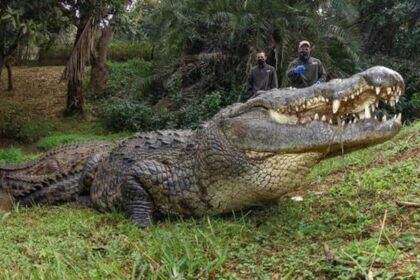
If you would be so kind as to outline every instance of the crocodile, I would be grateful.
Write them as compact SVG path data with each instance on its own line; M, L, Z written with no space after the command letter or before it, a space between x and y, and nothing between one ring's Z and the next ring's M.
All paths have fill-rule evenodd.
M401 129L401 114L390 116L377 112L379 102L384 102L394 107L405 90L404 81L400 74L384 66L376 66L345 79L335 79L328 82L301 89L285 88L258 92L256 96L243 103L236 103L225 108L195 130L168 130L137 133L130 137L112 142L87 142L63 145L28 163L0 165L0 192L21 205L50 204L88 198L92 207L101 211L116 209L123 212L134 226L146 227L158 217L174 215L199 217L205 215L221 214L248 207L270 203L298 188L311 168L322 159L338 155L386 141L394 136Z

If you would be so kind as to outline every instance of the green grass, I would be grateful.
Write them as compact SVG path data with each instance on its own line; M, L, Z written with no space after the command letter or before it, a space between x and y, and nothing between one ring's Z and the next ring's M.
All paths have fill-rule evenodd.
M0 163L18 163L34 159L40 154L25 154L21 149L17 148L9 148L7 149L0 149Z
M370 268L375 279L420 279L420 209L398 208L395 200L420 202L420 158L418 158L420 121L404 128L393 140L371 148L322 162L315 167L307 178L307 185L316 191L306 190L303 202L296 202L287 197L282 198L277 204L230 215L195 219L166 219L146 229L141 230L134 227L119 213L100 213L94 210L78 208L72 204L57 206L25 208L17 207L10 213L0 214L0 279L124 279L366 279ZM333 255L340 260L337 264L326 263L323 249L324 243L328 244ZM0 151L0 157L12 161L16 156L5 157ZM54 145L62 140L47 140ZM386 212L386 217L383 232L381 226Z

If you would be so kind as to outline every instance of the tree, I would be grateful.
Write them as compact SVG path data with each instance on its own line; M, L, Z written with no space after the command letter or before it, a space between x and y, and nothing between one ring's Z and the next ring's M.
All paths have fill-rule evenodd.
M108 21L112 15L116 14L123 10L126 0L109 0L105 1L89 0L84 1L74 0L62 0L62 7L69 15L77 29L73 51L70 57L63 75L68 84L67 91L67 100L66 113L70 115L83 111L84 96L82 87L85 69L86 65L91 58L95 45L95 41L102 26L109 24Z
M357 14L352 4L345 1L307 1L261 0L240 1L232 0L189 0L183 1L161 0L150 21L152 27L150 33L166 65L176 57L181 57L173 65L173 69L183 72L183 88L193 88L197 91L207 91L219 87L227 89L231 83L242 83L247 75L246 70L252 66L255 49L265 50L268 54L268 61L277 67L280 84L286 85L285 72L289 61L295 57L298 42L303 39L311 41L315 47L315 55L321 59L331 72L341 75L347 75L353 73L358 61L360 52L356 28L352 26ZM336 63L335 53L340 53L341 63Z
M57 1L49 0L44 1L38 0L33 1L17 0L9 0L0 2L0 79L3 66L6 66L8 73L8 91L13 89L11 60L14 54L19 45L25 44L31 40L42 40L50 36L52 25L59 30L65 26L60 9L58 9Z
M100 93L104 90L106 83L106 78L107 72L106 65L107 55L111 40L113 36L114 31L112 26L109 24L101 28L98 37L95 41L94 51L92 53L90 62L91 64L91 71L89 85L89 90L94 93Z

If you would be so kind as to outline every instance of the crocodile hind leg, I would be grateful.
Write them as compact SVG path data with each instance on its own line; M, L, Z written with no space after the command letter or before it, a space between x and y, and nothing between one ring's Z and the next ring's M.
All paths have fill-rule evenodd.
M149 193L144 189L136 176L130 175L129 176L122 189L122 196L124 203L124 208L128 217L133 224L138 227L146 227L152 222L154 206L152 199Z

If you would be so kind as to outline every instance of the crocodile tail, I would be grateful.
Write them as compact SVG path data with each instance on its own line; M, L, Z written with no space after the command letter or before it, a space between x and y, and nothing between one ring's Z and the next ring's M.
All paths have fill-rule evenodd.
M24 175L20 174L6 176L0 180L0 190L4 193L8 193L16 201L24 205L37 204L56 204L60 202L65 202L75 200L80 193L79 184L80 176L80 172L76 172L64 175L59 173L43 176Z
M9 175L24 171L25 170L30 168L35 165L38 161L39 160L33 160L31 161L19 164L0 164L0 178L2 178L8 175Z

